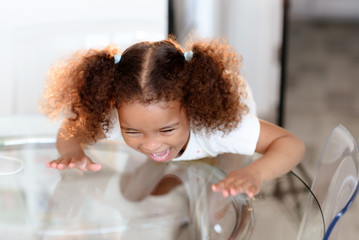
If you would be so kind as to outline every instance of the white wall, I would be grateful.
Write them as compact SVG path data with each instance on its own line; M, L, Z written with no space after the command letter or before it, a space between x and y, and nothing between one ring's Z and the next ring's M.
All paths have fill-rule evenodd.
M231 0L234 5L227 5L226 9L228 14L222 14L227 17L224 23L228 28L221 28L224 36L228 36L230 44L234 45L243 58L243 66L242 71L245 78L251 86L257 105L257 110L259 116L273 122L277 120L277 113L279 101L280 73L280 63L279 52L282 42L281 38L282 34L282 0L239 0L241 1Z
M58 58L81 48L98 47L113 43L117 43L124 48L135 41L164 39L167 35L167 0L161 0L150 1L144 0L104 0L100 1L92 0L64 0L60 1L38 0L14 0L10 1L3 1L0 8L0 51L1 55L0 62L0 116L16 114L38 114L37 104L43 90L44 81L47 69Z

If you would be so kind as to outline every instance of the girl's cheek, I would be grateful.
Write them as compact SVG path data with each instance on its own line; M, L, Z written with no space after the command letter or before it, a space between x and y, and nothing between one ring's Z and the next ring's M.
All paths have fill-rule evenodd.
M131 140L131 139L124 137L123 138L126 144L127 145L132 148L135 149L136 147L135 141Z

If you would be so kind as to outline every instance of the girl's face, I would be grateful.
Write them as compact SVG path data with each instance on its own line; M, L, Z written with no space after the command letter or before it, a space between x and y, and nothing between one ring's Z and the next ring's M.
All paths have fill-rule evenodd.
M178 157L185 148L188 142L190 133L189 127L189 123L186 112L179 101L175 101L171 102L162 102L146 105L138 102L130 103L122 103L118 111L121 132L126 144L135 150L147 155L147 156L156 161L163 162L169 161L176 157Z

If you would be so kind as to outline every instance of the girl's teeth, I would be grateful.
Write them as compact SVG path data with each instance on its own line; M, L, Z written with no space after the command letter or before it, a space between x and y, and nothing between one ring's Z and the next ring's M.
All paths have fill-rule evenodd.
M157 159L155 160L163 160L167 158L170 152L170 149L169 149L164 152L160 153L156 153L150 154L155 158Z

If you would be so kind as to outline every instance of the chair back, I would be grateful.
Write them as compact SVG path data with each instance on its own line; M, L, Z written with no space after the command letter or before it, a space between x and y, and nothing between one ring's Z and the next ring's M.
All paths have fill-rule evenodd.
M340 219L354 200L358 192L358 184L359 172L358 168L359 162L359 153L358 146L355 140L348 130L343 125L338 125L331 133L321 154L317 167L316 173L311 186L311 190L315 197L309 197L305 213L302 220L297 240L310 239L328 239L333 240L337 239L340 226ZM313 205L317 201L321 207L322 212L313 212ZM324 221L324 226L325 232L317 232L316 229L324 229L316 227Z

